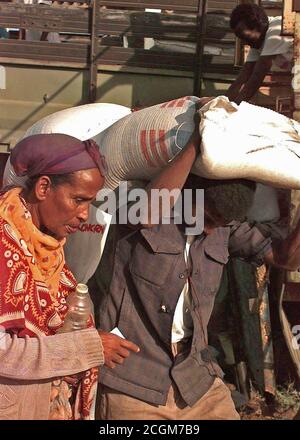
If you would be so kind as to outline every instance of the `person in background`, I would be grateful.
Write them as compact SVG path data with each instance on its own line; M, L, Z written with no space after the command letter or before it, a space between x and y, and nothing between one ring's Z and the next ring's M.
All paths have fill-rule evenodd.
M89 328L69 333L58 334L67 312L66 297L76 288L77 282L65 264L63 246L67 236L76 231L79 225L87 220L89 206L104 183L105 164L98 147L93 141L82 142L70 136L59 134L42 134L28 137L18 143L11 153L11 161L17 175L27 176L26 187L5 188L0 195L0 419L36 419L90 419L97 381L98 366L104 363L103 348L100 336L90 319ZM137 350L136 346L127 341L121 341L127 350Z
M227 92L227 95L230 101L234 101L238 104L242 101L249 101L260 88L266 75L270 70L291 71L293 56L293 37L281 36L282 16L268 17L264 9L256 4L240 4L232 12L230 20L230 25L235 35L251 48L245 63L238 76Z

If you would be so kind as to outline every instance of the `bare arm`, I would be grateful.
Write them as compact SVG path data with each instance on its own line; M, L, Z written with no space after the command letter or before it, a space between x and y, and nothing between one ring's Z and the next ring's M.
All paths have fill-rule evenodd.
M287 238L273 245L272 244L272 249L264 258L265 263L272 265L276 267L291 271L296 270L300 267L300 220L295 229L291 232Z
M261 56L256 63L252 73L250 77L238 95L234 100L239 105L242 101L249 101L252 97L258 90L262 84L265 77L270 70L272 65L272 61L275 56Z
M229 88L226 94L226 95L230 101L235 101L235 100L238 96L241 90L241 89L244 85L248 81L252 74L256 63L254 62L246 62L240 72L238 76L234 82Z
M160 218L169 215L177 200L183 186L193 165L199 151L200 141L199 128L199 124L197 119L195 130L187 144L184 148L161 172L161 173L148 184L146 188L148 203L146 213L147 214L142 224L143 227L152 227L151 219L158 216ZM170 204L164 205L161 200L158 206L152 203L153 197L152 190L162 190L170 192L177 190L177 196L170 198Z

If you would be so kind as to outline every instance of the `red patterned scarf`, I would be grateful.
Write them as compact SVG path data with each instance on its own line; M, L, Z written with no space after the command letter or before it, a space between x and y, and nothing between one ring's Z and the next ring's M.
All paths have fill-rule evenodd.
M65 263L63 249L64 240L60 241L43 233L36 228L32 221L31 216L20 196L21 188L15 188L0 196L0 265L1 269L0 312L0 324L9 332L19 337L45 335L54 335L63 322L67 311L66 298L75 288L77 284L71 272L66 268ZM89 419L92 405L96 389L98 368L94 368L88 371L75 375L69 378L60 378L53 382L51 395L60 393L60 402L62 395L69 397L64 401L69 408L68 412L61 406L51 413L51 418L70 419ZM69 398L73 401L73 405L69 405ZM61 385L58 390L58 383Z

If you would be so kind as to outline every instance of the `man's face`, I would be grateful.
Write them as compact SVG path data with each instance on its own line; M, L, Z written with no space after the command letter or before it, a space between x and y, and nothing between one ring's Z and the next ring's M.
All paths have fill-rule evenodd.
M251 29L247 28L243 22L240 22L234 30L235 35L252 48L256 49L260 49L262 47L265 37L265 32L261 32L260 30L256 29Z
M208 235L212 233L214 229L219 227L223 227L227 224L223 217L219 214L214 205L214 203L210 202L205 196L205 191L204 194L204 199L200 199L201 204L200 208L196 205L199 201L196 196L196 191L203 186L203 181L200 177L193 175L189 175L184 187L183 196L183 200L184 202L182 206L184 209L185 205L185 191L187 190L192 191L192 198L187 201L192 203L192 214L195 219L199 214L204 216L204 232ZM205 205L203 207L203 200Z
M208 235L209 235L217 228L226 226L226 222L222 216L213 209L205 205L204 210L204 232Z
M45 229L53 236L58 239L64 238L68 235L77 231L78 227L82 222L86 222L88 218L90 204L95 198L97 193L102 187L104 183L104 179L101 175L98 169L92 169L75 172L71 183L66 183L55 186L51 186L44 200L39 203L38 208L38 215L40 224L40 228Z
M209 202L204 200L204 231L206 235L210 235L214 230L215 229L220 227L224 227L229 223L225 221L225 220ZM196 219L198 211L194 200L192 207L192 214ZM203 212L200 208L200 210L201 211L203 216Z

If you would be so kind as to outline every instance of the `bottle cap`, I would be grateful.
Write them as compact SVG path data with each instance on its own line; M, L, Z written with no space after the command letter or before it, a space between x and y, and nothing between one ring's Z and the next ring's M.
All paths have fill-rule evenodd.
M81 294L86 294L88 293L88 289L87 285L83 284L84 283L79 283L76 288L77 292Z

